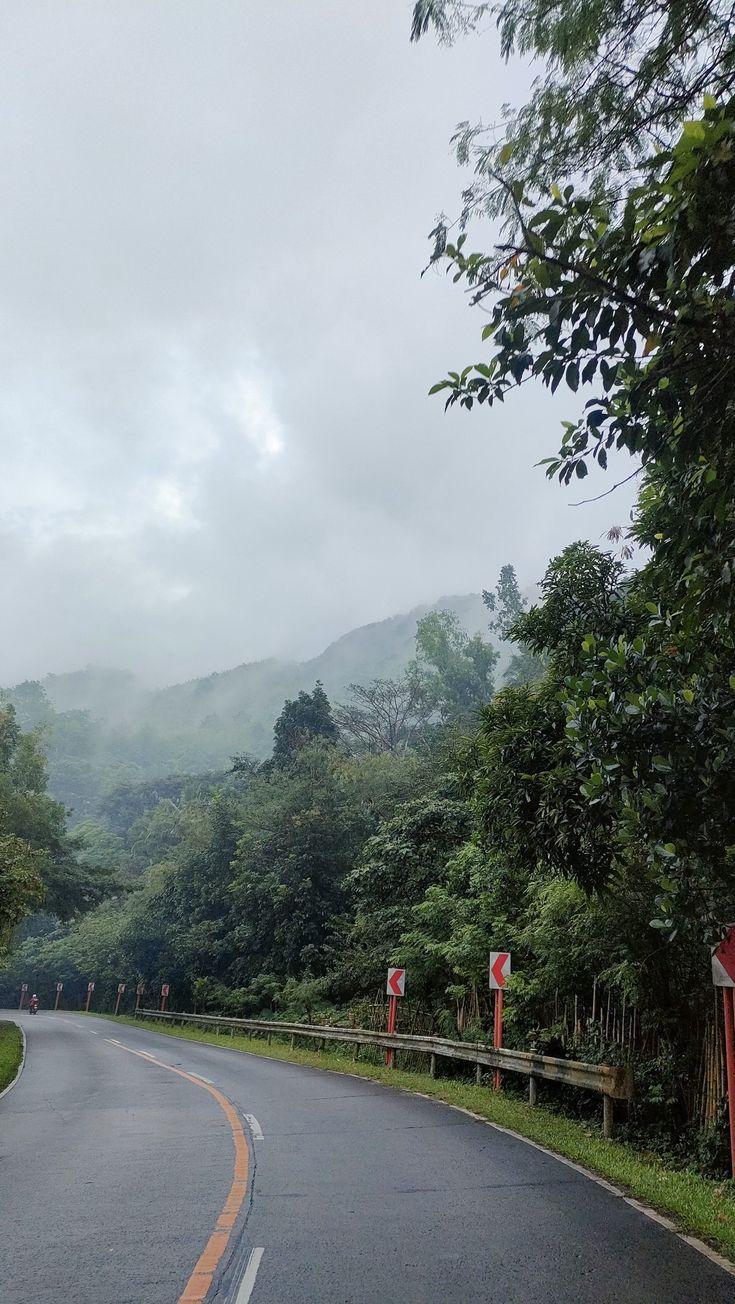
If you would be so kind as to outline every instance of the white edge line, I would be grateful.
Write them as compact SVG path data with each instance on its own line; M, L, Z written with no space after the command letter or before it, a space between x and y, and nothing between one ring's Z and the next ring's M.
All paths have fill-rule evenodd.
M113 1038L106 1038L104 1039L107 1043L122 1047L123 1044L117 1039Z
M247 1304L251 1297L264 1251L263 1247L252 1248L234 1304Z
M189 1075L209 1085L214 1085L213 1080L207 1077L192 1070L189 1070Z
M714 1263L731 1276L735 1277L735 1263L720 1254L705 1242L698 1238L677 1230L675 1224L653 1208L635 1201L623 1190L586 1168L510 1129L504 1127L464 1107L455 1105L428 1094L407 1088L397 1088L368 1077L333 1068L317 1068L317 1072L329 1072L364 1082L369 1081L380 1087L425 1099L452 1109L532 1147L574 1170L615 1196L627 1202L639 1212L650 1219L663 1224L678 1239ZM235 1054L248 1054L273 1064L274 1058L258 1055L257 1051L224 1046L220 1048ZM303 1067L298 1062L280 1059L275 1062ZM234 1304L247 1304L248 1295L242 1298L238 1296ZM212 1045L206 1042L198 1042L203 1045Z
M665 1215L627 1195L625 1191L588 1169L513 1130L498 1124L463 1107L441 1101L436 1097L423 1093L407 1091L406 1094L420 1095L425 1099L443 1104L480 1122L533 1148L582 1175L629 1205L641 1214L668 1230L678 1239L714 1263L728 1274L735 1277L735 1263L720 1254L705 1242L696 1237L678 1231L674 1222ZM350 1074L345 1076L359 1076Z
M19 1080L25 1064L27 1048L27 1042L25 1030L22 1025L17 1023L13 1020L7 1020L18 1028L21 1034L22 1044L21 1058L20 1063L15 1075L8 1085L0 1092L0 1100L9 1093Z
M735 1263L721 1254L699 1238L677 1230L675 1223L652 1207L643 1204L631 1197L622 1189L588 1169L513 1130L496 1123L464 1107L447 1102L426 1093L407 1088L396 1088L382 1082L343 1070L325 1067L316 1071L329 1072L352 1078L357 1081L371 1081L377 1086L399 1091L403 1094L419 1097L463 1114L529 1146L577 1172L615 1196L622 1199L638 1212L668 1230L678 1239L714 1263L729 1275L735 1277ZM253 1054L256 1058L267 1058L250 1051L236 1051L235 1053ZM282 1061L278 1063L297 1063L294 1061ZM238 1298L234 1304L242 1304Z
M245 1112L244 1117L252 1134L254 1140L264 1140L264 1135L257 1119L254 1115Z

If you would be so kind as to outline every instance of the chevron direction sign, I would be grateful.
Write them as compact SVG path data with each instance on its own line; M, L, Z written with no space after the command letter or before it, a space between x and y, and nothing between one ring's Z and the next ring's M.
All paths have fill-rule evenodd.
M394 997L404 996L405 992L405 980L406 974L404 968L389 968L387 979L387 994Z
M490 989L501 990L505 988L507 978L511 972L511 953L490 952L489 979L489 985Z
M724 938L712 952L712 969L713 985L721 987L735 987L735 925L730 925Z

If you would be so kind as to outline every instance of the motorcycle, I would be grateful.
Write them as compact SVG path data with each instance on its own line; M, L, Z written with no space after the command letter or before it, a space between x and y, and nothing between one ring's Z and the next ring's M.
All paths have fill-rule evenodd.
M31 1002L29 1005L29 1014L33 1015L37 1014L38 1010L38 1003Z

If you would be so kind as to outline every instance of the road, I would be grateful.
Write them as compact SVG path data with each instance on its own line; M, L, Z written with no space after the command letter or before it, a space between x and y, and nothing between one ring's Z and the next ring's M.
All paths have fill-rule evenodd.
M353 1078L176 1039L80 1014L20 1016L28 1036L27 1064L17 1086L0 1101L0 1299L7 1304L178 1304L199 1299L230 1304L368 1304L471 1304L492 1300L520 1304L733 1304L735 1279L690 1246L584 1175L533 1148L446 1106Z

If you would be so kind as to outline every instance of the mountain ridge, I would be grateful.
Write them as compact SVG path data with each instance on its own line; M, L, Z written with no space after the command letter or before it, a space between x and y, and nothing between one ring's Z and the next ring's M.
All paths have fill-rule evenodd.
M283 661L273 656L160 688L149 688L130 671L93 666L24 683L2 691L1 698L14 704L22 729L40 728L48 761L49 789L72 813L75 822L98 815L107 793L120 784L146 782L174 774L200 774L228 769L234 755L248 754L261 760L271 753L273 725L286 701L320 680L333 703L349 700L349 684L399 676L415 655L416 624L428 611L451 610L468 632L488 634L488 614L480 594L446 595L431 603L418 604L409 611L348 630L316 656L303 661ZM500 675L509 650L500 645Z

